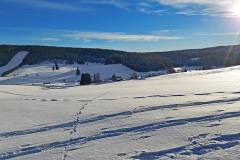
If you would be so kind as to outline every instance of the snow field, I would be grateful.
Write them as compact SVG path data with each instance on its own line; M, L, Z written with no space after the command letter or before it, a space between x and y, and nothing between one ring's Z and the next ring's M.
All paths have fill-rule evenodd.
M82 86L60 89L47 89L40 86L0 85L0 123L0 138L0 159L57 159L96 159L100 160L111 159L137 159L141 160L170 159L182 160L197 159L216 159L220 160L231 159L236 160L240 159L239 151L240 147L240 82L240 66L222 69L174 74L140 80L134 80L98 85Z

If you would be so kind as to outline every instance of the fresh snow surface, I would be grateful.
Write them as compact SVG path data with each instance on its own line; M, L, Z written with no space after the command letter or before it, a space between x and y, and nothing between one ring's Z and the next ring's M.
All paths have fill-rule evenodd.
M240 160L240 66L229 68L205 71L181 73L150 78L143 80L135 80L99 85L82 86L59 89L51 89L38 86L4 85L0 85L0 159L35 160L129 160L219 160Z
M120 76L125 79L129 79L130 77L135 71L121 64L116 64L106 65L98 63L88 63L81 65L77 64L69 65L64 63L60 64L59 63L60 69L61 70L57 70L53 71L52 68L54 64L55 63L45 62L44 63L36 65L25 65L15 71L8 76L9 77L4 77L0 78L0 84L22 84L26 85L31 84L54 83L63 84L73 84L79 82L81 76L76 75L76 70L78 66L79 68L81 73L90 73L92 77L95 73L100 73L100 77L102 80L106 80L111 78L113 74ZM147 73L137 73L140 75L144 75ZM155 73L161 73L161 71L157 72L155 72ZM154 73L154 72L150 72L149 73Z
M28 52L26 51L20 51L22 52L18 52L10 61L7 65L0 67L0 76L4 73L13 69L19 66L27 55L28 55Z

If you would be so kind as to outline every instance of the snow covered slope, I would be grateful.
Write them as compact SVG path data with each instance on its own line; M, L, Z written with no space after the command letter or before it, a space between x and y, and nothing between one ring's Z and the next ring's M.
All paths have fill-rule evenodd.
M99 85L82 86L62 89L49 89L36 86L30 86L0 85L0 159L37 160L62 160L123 160L127 159L138 160L211 160L240 160L240 66L236 67L206 71L175 74L151 78L145 80L129 81Z
M5 66L0 67L0 76L4 73L9 71L19 66L27 55L28 55L28 52L26 51L23 51L19 52L11 59L9 63Z
M100 73L100 78L103 80L109 79L111 78L113 74L119 75L125 79L129 79L130 77L135 71L121 64L103 65L105 64L95 63L87 63L82 65L76 64L71 65L63 64L59 64L60 66L60 70L57 70L53 71L51 67L55 64L48 62L47 62L37 65L26 65L21 67L12 73L7 77L0 78L0 84L30 84L35 83L33 84L48 83L54 83L58 82L63 83L75 83L79 81L81 77L76 75L76 68L79 67L81 73L90 73L92 77L95 73ZM146 74L144 73L138 73L141 74Z

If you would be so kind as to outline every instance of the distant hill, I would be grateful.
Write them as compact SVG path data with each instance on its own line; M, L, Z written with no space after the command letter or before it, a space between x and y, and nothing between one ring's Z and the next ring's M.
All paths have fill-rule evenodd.
M238 65L240 64L240 46L225 46L209 48L201 49L181 50L177 51L159 52L138 53L136 52L127 52L115 50L85 48L56 47L52 46L16 45L0 45L0 66L6 65L17 52L22 51L27 51L29 52L28 56L24 59L23 64L35 64L40 63L47 60L53 61L60 60L64 60L70 64L76 62L81 64L85 62L95 62L109 64L113 64L120 63L136 71L142 72L153 71L164 69L171 71L173 67L191 66L218 67Z
M101 49L79 48L58 47L48 46L32 46L4 45L0 45L0 66L6 65L15 54L20 51L28 51L29 53L27 57L24 60L23 64L35 64L40 63L44 61L48 61L65 60L69 64L76 62L82 64L85 62L94 62L108 64L113 64L120 63L134 70L143 72L152 71L156 71L162 69L166 69L171 70L171 65L167 63L167 60L159 54L150 54L152 53L147 54L133 53L114 50Z
M177 51L161 52L159 54L169 60L168 63L169 63L173 66L202 66L209 67L214 66L218 67L229 66L240 65L240 45L234 45L232 46L222 46L209 48L199 49L181 50Z

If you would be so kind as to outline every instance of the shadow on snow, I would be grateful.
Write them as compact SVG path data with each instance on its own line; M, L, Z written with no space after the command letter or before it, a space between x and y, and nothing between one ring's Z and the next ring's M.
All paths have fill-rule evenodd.
M36 146L31 146L17 150L3 153L0 153L0 159L8 159L26 155L28 155L41 152L46 150L65 147L67 146L74 145L78 144L78 145L97 140L120 136L125 134L138 133L142 133L154 131L159 129L168 127L177 126L193 123L208 122L225 119L229 118L238 117L240 116L240 112L229 112L227 113L219 114L190 118L181 119L165 121L136 126L132 127L123 128L112 130L104 131L99 134L91 135L93 136L84 137L80 137L68 140L54 142L40 145ZM236 138L230 138L227 136L221 136L223 137L215 140L224 141L229 141L229 143L223 144L212 144L204 146L200 146L197 148L193 148L192 147L191 152L195 154L199 153L199 154L203 152L207 148L212 148L216 150L220 147L221 148L227 148L230 146L234 146L240 144L237 142L236 144L235 140L239 140L240 139L240 135L233 136ZM167 153L175 152L179 152L185 149L187 147L179 147L181 148L177 148L165 151L160 151L153 154L154 153L149 153L149 157L151 155L157 154L155 155L160 156ZM140 153L139 158L140 160L141 158L142 157L146 157L147 153L142 153L142 156ZM189 152L183 152L183 154L187 154ZM205 148L200 148L203 147Z

